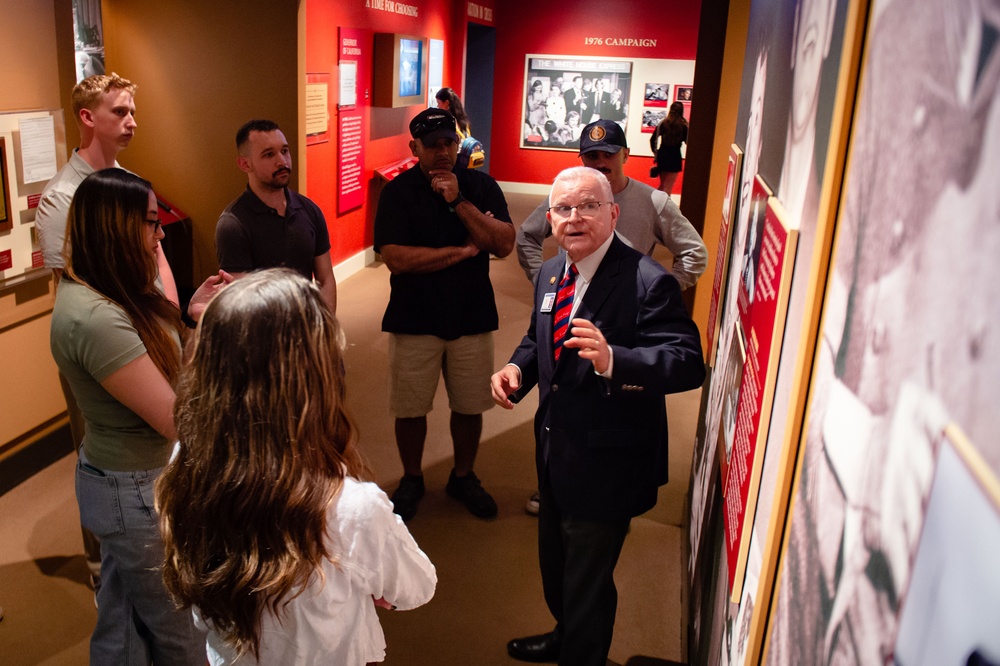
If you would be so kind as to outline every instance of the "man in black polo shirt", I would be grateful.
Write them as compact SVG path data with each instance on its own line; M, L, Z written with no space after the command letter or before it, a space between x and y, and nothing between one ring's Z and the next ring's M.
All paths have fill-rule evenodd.
M237 278L250 271L274 267L285 267L295 270L309 280L315 279L324 300L332 311L336 312L336 282L331 263L329 236L324 216L319 207L307 198L288 189L292 164L288 142L276 123L269 120L250 120L239 129L236 136L238 153L237 164L248 176L248 188L222 212L216 228L216 249L220 267Z
M506 202L497 182L479 170L453 170L460 149L454 116L444 109L427 109L410 121L411 149L419 164L390 181L381 193L374 228L375 247L389 269L391 291L381 328L390 334L389 354L390 408L395 417L395 433L405 474L392 498L395 512L405 520L412 519L424 490L421 462L427 427L426 415L431 409L441 372L448 390L455 463L445 492L464 503L470 512L482 518L494 518L498 509L473 472L482 426L482 413L492 407L490 384L493 360L493 333L498 327L498 317L489 272L490 254L503 258L512 252L515 235Z

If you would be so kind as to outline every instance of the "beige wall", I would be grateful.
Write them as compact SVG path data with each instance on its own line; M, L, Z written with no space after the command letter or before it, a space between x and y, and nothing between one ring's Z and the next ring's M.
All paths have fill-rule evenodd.
M0 41L3 45L3 64L0 68L0 112L53 108L57 108L61 105L59 92L54 10L53 0L0 0Z
M0 289L0 446L7 444L42 424L60 416L65 409L56 369L49 351L48 334L52 301L51 280L35 280L12 288ZM0 69L0 113L61 107L56 46L56 26L53 0L0 0L0 42L4 49L3 65Z
M120 163L151 181L158 193L187 213L193 222L194 284L217 269L213 232L220 212L246 187L246 176L236 168L235 132L242 123L254 117L267 117L279 123L293 146L293 157L301 163L302 157L295 148L298 131L297 94L298 0L244 0L240 2L202 2L195 0L160 0L151 3L134 0L103 0L107 67L139 84L136 96L138 130L129 148L120 155ZM181 281L192 276L177 276Z

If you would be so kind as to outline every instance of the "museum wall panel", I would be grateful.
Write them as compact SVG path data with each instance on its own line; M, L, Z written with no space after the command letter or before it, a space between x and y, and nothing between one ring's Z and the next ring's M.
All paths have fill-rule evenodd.
M133 143L118 156L121 164L150 180L159 194L188 214L192 220L194 276L187 276L196 285L217 268L213 230L221 212L246 187L246 177L236 166L235 132L244 121L259 117L274 119L293 143L298 132L297 40L298 34L297 0L248 0L240 3L168 0L149 3L124 0L105 0L103 4L107 70L116 71L139 85L136 95L138 129ZM293 187L298 176L293 168Z
M0 426L0 458L10 443L35 429L39 425L58 417L65 409L56 370L49 351L47 331L53 299L51 279L47 278L7 287L0 286ZM0 113L28 110L60 108L59 70L56 44L55 9L52 0L0 0L0 39L4 44L4 65L0 69ZM16 174L16 161L9 172Z

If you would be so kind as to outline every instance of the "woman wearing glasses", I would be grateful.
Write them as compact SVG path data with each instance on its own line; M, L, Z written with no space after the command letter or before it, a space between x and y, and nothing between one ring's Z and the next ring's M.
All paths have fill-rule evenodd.
M179 309L163 295L156 264L156 247L164 235L157 217L157 202L148 182L121 169L106 169L87 176L76 191L68 216L64 273L53 311L49 344L58 367L67 378L87 423L76 473L76 491L82 523L101 540L101 586L97 596L98 616L90 647L90 664L196 664L205 662L204 637L194 627L190 613L176 611L159 577L164 555L153 500L153 484L166 462L175 437L173 384L181 363L181 335L184 330ZM220 271L199 287L187 311L196 320L211 297L233 278Z

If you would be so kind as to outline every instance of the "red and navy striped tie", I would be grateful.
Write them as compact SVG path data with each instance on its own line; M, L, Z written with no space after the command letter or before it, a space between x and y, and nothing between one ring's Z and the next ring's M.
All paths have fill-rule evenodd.
M578 272L574 264L570 264L569 268L559 285L556 302L553 328L554 358L558 361L564 340L567 334L575 295L575 278Z

